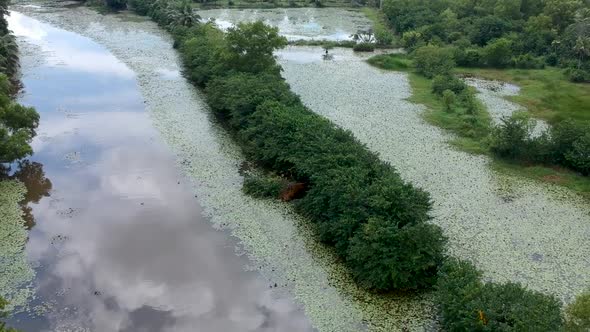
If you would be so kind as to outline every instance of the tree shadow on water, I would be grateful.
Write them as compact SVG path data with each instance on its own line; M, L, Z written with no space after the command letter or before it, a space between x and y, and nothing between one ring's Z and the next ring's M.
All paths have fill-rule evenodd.
M23 211L23 219L28 230L32 229L36 223L29 203L38 204L43 197L49 197L52 187L52 183L45 175L42 164L38 162L33 162L29 160L22 160L13 165L7 166L0 165L0 180L10 180L15 179L21 181L25 186L27 190L24 199L19 203Z

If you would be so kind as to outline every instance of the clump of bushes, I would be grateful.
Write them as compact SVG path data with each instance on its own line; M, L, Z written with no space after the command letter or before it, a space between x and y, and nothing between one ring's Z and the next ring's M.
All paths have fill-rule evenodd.
M511 67L525 69L541 69L545 68L545 60L541 57L535 57L529 54L519 55L511 59Z
M292 199L296 210L311 219L316 225L321 240L332 245L350 268L357 281L366 288L375 290L414 289L432 286L434 282L445 242L439 227L428 223L431 204L427 193L405 182L391 165L381 161L352 135L305 107L280 75L280 68L272 53L287 44L286 39L278 35L278 29L267 26L260 22L240 24L224 33L210 23L185 25L172 23L155 0L133 0L133 6L142 9L173 34L184 62L186 74L194 83L203 88L212 111L231 129L249 158L269 173L280 174L299 185L301 197L297 195L286 200ZM244 190L258 196L275 196L280 186L280 180L251 177L245 179ZM359 38L372 38L370 34L359 34Z
M254 197L261 198L278 198L282 190L288 185L288 181L283 178L277 176L265 175L267 176L259 175L249 175L244 178L243 189L245 193Z
M436 95L441 96L443 95L444 91L449 90L456 94L460 94L466 91L468 87L463 80L453 75L439 75L433 78L432 85L432 90Z
M454 259L448 259L440 270L437 285L436 300L441 316L441 324L444 330L451 331L549 331L560 331L563 323L559 301L551 296L528 290L519 284L513 283L500 284L496 283L485 283L481 281L481 273L470 263Z
M361 42L363 43L358 43L353 46L353 51L358 52L373 52L375 48L375 46L373 43L365 42Z
M590 331L590 290L578 296L575 301L568 306L565 311L566 315L566 321L565 330L568 332L585 332Z
M449 75L456 64L451 49L438 47L433 45L429 45L420 47L414 51L413 55L414 59L414 64L417 72L428 78L432 78L438 75Z
M510 117L502 119L502 123L493 130L490 147L493 153L501 158L523 162L532 162L564 166L585 175L590 175L590 123L579 123L569 120L563 121L555 125L540 135L533 135L535 123L529 116L523 113L517 113Z

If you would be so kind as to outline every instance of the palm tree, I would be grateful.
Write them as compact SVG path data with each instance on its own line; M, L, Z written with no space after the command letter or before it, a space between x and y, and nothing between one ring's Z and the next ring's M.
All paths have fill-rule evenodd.
M171 22L172 27L181 26L187 27L191 27L199 23L201 17L195 13L190 2L191 1L184 0L176 6L169 9L168 16Z

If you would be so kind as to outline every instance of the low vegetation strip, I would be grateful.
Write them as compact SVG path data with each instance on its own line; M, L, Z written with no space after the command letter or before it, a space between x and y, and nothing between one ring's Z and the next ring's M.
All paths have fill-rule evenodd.
M437 267L442 263L444 240L440 228L428 223L430 202L428 194L403 181L393 167L381 161L350 134L304 107L282 78L272 51L286 45L286 40L278 35L278 31L261 23L242 24L230 29L225 34L212 24L174 24L162 8L156 7L152 1L136 0L130 4L141 14L148 14L172 33L185 63L187 76L205 91L212 110L232 131L243 146L247 155L266 170L305 184L308 190L303 197L294 202L297 210L315 222L322 240L333 245L346 262L361 285L373 290L412 289L429 287L436 281Z

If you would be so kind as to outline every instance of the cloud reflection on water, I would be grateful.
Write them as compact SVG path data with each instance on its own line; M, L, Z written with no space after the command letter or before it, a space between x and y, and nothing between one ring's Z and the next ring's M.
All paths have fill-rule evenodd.
M30 331L302 331L310 330L306 317L292 301L274 293L257 273L244 271L246 259L235 255L234 245L224 233L216 231L204 220L197 200L175 166L175 160L152 127L130 70L103 49L89 40L39 22L21 14L13 13L10 26L22 36L35 36L26 40L59 55L66 50L71 56L60 58L63 63L47 62L39 67L23 68L25 91L22 101L37 108L41 115L40 135L34 140L35 160L45 163L45 170L53 185L52 196L32 206L38 225L31 231L27 250L30 260L40 264L37 280L37 293L40 299L51 304L43 319L19 315L14 325ZM84 59L70 60L87 53L94 56ZM123 99L124 103L113 103L110 97ZM75 162L63 156L77 155ZM35 57L44 56L46 52L29 55ZM40 26L47 34L35 31ZM76 77L68 81L63 77Z

